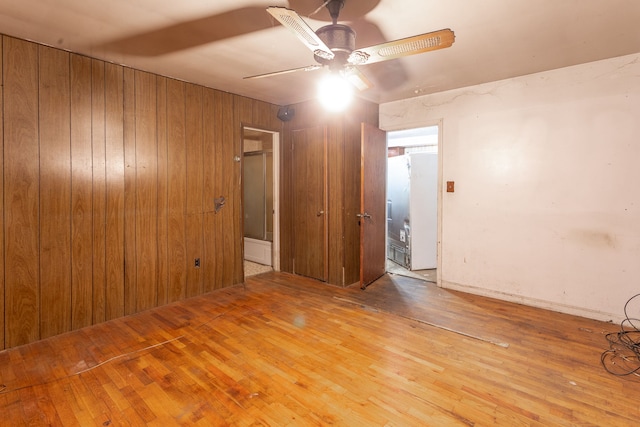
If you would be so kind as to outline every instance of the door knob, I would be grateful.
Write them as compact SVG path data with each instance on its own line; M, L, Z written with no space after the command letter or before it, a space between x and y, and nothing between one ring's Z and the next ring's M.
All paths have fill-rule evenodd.
M365 212L366 213L359 214L361 213L359 213L355 215L359 218L371 218L371 215Z
M317 212L316 215L317 216L319 217L320 216L324 214L324 210L321 210Z

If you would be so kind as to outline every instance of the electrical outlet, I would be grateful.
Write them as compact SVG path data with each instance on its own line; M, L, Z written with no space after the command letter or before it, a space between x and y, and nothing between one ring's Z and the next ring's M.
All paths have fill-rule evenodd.
M449 192L454 192L455 190L455 185L454 181L447 181L446 184L446 191Z

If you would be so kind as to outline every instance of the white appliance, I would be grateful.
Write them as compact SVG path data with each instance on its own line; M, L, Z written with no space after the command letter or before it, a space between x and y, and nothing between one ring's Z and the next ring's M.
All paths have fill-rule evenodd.
M437 265L437 170L438 163L437 153L414 153L388 158L387 208L388 238L387 255L389 259L410 270L435 269Z

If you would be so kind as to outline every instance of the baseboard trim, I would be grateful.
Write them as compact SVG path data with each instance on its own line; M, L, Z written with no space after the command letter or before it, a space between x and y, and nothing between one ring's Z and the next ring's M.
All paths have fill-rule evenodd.
M463 292L502 300L563 313L587 318L606 322L610 322L619 324L624 318L621 314L613 314L549 301L487 289L442 280L440 287Z

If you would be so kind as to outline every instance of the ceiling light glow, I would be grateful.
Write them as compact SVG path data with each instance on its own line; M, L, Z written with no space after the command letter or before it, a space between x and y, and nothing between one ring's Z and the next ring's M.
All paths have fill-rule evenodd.
M339 73L333 72L326 76L319 82L318 89L318 97L320 102L324 107L326 109L333 112L343 111L350 103L353 97L353 89L350 83L345 80Z

